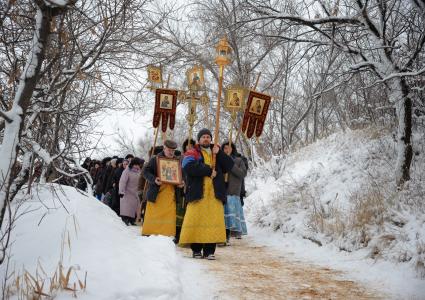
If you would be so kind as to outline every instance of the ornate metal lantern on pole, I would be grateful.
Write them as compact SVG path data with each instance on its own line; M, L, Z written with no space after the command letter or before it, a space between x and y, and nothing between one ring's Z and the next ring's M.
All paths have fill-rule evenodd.
M219 136L220 114L221 95L222 91L223 81L224 70L225 66L229 65L231 61L231 49L227 41L227 37L223 37L219 42L216 47L216 62L219 67L219 78L218 95L217 102L215 126L214 137L214 144L219 144ZM213 167L215 167L215 155L213 158Z

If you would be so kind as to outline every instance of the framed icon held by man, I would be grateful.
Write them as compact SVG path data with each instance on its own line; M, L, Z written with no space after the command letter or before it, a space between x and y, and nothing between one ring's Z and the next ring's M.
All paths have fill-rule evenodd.
M180 185L182 182L182 177L181 162L179 159L162 157L157 157L157 177L159 177L162 183L166 183L174 185Z

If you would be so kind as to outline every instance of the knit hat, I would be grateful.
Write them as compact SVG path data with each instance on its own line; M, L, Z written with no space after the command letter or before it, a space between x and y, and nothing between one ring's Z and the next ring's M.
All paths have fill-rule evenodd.
M204 128L200 130L197 135L197 139L198 143L199 141L202 136L206 134L210 135L210 136L212 140L212 135L210 130L206 128Z

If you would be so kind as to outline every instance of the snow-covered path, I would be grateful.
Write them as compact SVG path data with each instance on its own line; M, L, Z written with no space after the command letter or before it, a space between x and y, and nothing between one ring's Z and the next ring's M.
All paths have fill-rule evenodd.
M71 299L73 294L66 290L58 290L53 293L49 292L49 283L60 261L66 270L72 267L75 272L71 274L70 284L76 283L78 279L87 276L87 289L76 291L79 299L131 300L142 299L187 300L210 299L341 299L424 299L425 291L422 280L413 278L407 266L385 264L364 259L364 253L341 253L325 246L319 247L307 240L299 240L293 236L249 226L249 236L240 241L234 240L231 246L216 248L217 261L197 260L191 258L191 249L175 247L171 238L158 236L144 237L140 236L140 226L127 227L113 211L93 197L81 193L70 187L53 184L35 186L33 196L24 203L22 211L27 212L18 221L12 235L13 244L10 264L15 271L15 276L23 276L23 272L39 275L38 281L45 284L45 291L60 299ZM12 278L8 282L13 291L11 299L20 299L13 285L16 281ZM4 263L0 268L0 281L9 276Z
M382 299L387 297L360 285L359 283L341 278L342 273L328 268L313 266L307 263L293 260L283 256L269 247L256 244L250 237L240 240L233 240L231 246L218 248L216 252L217 261L195 260L201 269L207 268L209 274L217 279L216 289L212 294L208 295L208 299ZM193 262L190 249L180 249L187 261Z

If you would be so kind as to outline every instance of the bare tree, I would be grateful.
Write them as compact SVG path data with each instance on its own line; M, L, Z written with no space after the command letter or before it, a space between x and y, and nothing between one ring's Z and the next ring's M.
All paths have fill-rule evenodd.
M409 80L425 73L423 49L425 43L424 14L420 1L414 1L417 5L410 2L397 0L387 1L347 1L329 2L319 1L319 7L314 6L310 7L303 5L302 1L294 3L300 10L299 14L288 13L276 3L261 1L247 1L247 6L252 14L249 22L254 24L266 21L302 28L302 33L296 36L269 33L269 37L284 42L289 40L308 44L334 47L340 51L345 53L355 61L350 67L346 74L354 72L368 72L376 77L374 84L382 84L386 89L390 102L395 106L397 115L397 144L398 151L396 171L396 184L401 187L410 177L410 167L412 156L411 136L412 132L412 103Z
M26 184L30 184L42 173L55 181L61 178L68 178L67 183L72 184L76 182L75 178L83 175L90 181L87 171L77 164L83 154L91 150L92 140L96 133L94 117L101 111L107 109L130 109L144 104L137 98L140 88L145 84L139 75L140 63L149 64L151 54L156 52L150 44L155 38L150 32L163 21L164 16L150 13L147 7L147 1L139 0L87 1L63 1L45 0L32 3L10 1L0 4L1 37L0 42L0 132L1 136L0 153L0 225L2 229L0 263L3 262L11 227L3 224L10 215L10 205L19 190Z
M25 115L30 107L33 94L40 75L41 68L48 43L49 28L52 17L62 14L73 3L70 1L36 1L35 27L31 44L30 52L28 53L25 66L19 78L19 84L9 111L0 111L0 115L5 121L5 126L3 136L3 140L0 150L0 187L0 226L2 225L7 208L10 201L10 194L11 188L14 182L13 170L17 170L17 159L21 137L25 127ZM3 233L0 257L0 264L4 261L6 248L8 244L11 227Z

